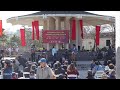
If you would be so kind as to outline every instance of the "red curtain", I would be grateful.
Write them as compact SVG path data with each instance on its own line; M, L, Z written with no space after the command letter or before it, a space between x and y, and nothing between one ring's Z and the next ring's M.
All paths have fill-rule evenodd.
M76 40L76 20L74 18L72 21L72 40Z
M25 35L25 30L24 29L20 29L21 39L21 46L26 46Z
M2 36L2 20L0 20L0 36Z
M81 32L81 37L83 40L83 20L78 21L80 22L80 26Z
M100 31L100 26L96 26L96 46L99 45L99 41Z
M36 30L36 39L39 40L39 21L34 21L34 25Z
M34 31L35 33L34 25L34 20L32 23L32 40L35 40L34 35L35 37L35 35Z

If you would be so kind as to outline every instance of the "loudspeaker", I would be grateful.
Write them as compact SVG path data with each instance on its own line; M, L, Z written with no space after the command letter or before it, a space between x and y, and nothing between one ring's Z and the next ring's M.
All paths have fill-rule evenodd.
M106 40L106 46L110 46L110 40Z

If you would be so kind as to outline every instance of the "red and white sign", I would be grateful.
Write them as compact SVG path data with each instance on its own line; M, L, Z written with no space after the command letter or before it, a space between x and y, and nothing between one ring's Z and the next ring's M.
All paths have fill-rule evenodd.
M43 43L69 43L69 30L44 30L43 29L42 34Z

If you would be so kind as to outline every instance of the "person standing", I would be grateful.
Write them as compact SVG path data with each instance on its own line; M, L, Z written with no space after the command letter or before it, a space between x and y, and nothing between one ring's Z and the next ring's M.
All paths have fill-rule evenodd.
M35 52L36 50L35 45L32 45L31 50L31 54L32 62L35 62Z
M57 50L53 45L52 52L53 60L56 60L57 54Z
M40 66L38 66L36 75L36 79L56 79L55 75L51 68L47 65L46 60L45 58L42 58L39 60Z
M74 61L76 61L77 49L75 44L73 44L72 53L71 57L71 61L75 63L76 66L76 62Z
M77 53L77 49L75 44L73 44L72 53L76 53L75 54Z

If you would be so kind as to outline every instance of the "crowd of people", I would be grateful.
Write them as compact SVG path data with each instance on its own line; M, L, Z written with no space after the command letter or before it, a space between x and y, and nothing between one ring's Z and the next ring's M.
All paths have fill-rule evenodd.
M75 63L68 64L68 61L67 60L63 60L61 64L59 61L56 61L56 62L49 64L47 64L47 60L45 58L41 58L38 62L38 63L30 61L26 61L22 59L24 58L20 57L17 57L19 58L16 58L16 60L1 60L1 75L3 75L3 77L1 78L6 79L16 79L24 77L24 78L37 79L64 79L73 78L77 78L79 77L79 73L77 69L74 64ZM24 76L24 72L28 72L30 74L28 75L26 74L25 78ZM71 74L77 75L74 77L69 77L69 75L73 75ZM22 65L22 69L21 67Z
M106 64L106 60L102 65L99 61L95 60L92 60L91 67L91 68L92 69L88 70L88 76L85 78L90 79L116 79L116 68L114 62L112 60L108 60ZM100 73L98 72L102 72L100 77L96 77L96 73Z
M3 51L1 53L5 52L4 53L4 56L8 56L17 55L19 51L19 47L17 46L10 46L8 47L0 47L0 51Z
M28 60L25 59L22 55L22 53L19 57L18 55L15 60L1 60L1 66L0 64L1 70L1 74L3 79L24 79L22 78L29 79L80 79L80 73L76 67L75 59L76 55L78 52L75 45L74 44L72 49L71 47L71 59L68 58L64 53L60 60L58 60L57 55L58 50L53 46L52 50L51 51L52 54L51 54L53 58L52 57L53 61L51 62L50 63L46 56L47 52L46 54L47 50L45 48L42 50L43 54L42 57L39 57L39 60L36 60L35 55L36 50L35 45L32 45L31 50L31 58ZM111 48L109 48L106 55L104 55L103 60L104 58L104 62L102 65L99 60L99 56L101 52L100 49L97 53L97 57L93 60L92 59L91 68L92 69L88 70L88 74L86 78L87 79L96 79L96 73L100 71L102 71L104 72L101 78L102 79L116 79L115 68L115 56Z

